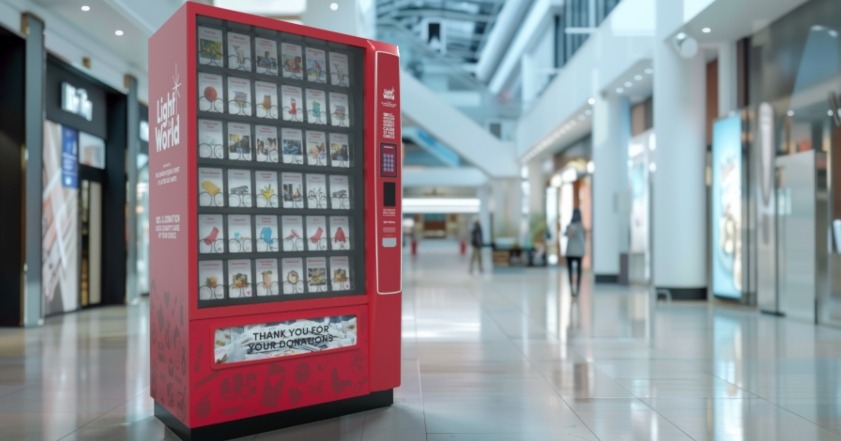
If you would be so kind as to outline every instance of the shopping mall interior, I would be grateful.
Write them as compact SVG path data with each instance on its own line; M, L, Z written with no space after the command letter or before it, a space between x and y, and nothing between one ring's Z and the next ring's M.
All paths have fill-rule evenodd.
M0 224L16 238L0 250L0 440L379 440L432 441L621 440L841 440L841 190L841 80L841 3L837 0L256 0L0 0Z

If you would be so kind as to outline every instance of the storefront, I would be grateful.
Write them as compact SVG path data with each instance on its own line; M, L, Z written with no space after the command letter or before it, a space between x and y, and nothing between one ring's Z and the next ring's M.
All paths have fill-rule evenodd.
M42 271L41 286L44 316L67 312L90 306L125 303L126 288L126 192L127 96L102 84L49 54L46 69L46 120L43 124L43 190Z
M581 266L586 269L591 268L592 254L592 239L591 235L592 221L592 178L593 166L590 157L591 139L587 137L569 147L554 157L555 171L550 180L550 186L546 191L546 223L552 230L550 235L554 240L547 246L547 260L551 263L563 263L562 258L565 254L567 239L563 232L571 221L575 208L580 210L585 231L586 253Z

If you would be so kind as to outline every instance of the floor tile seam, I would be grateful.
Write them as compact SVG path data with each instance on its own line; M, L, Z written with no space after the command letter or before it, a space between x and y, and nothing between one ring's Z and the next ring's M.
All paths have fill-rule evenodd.
M762 396L757 394L754 394L758 397L754 399L756 399L764 401L770 404L774 407L778 409L782 410L793 416L798 418L834 434L841 435L841 427L837 428L838 429L828 427L819 423L819 422L810 420L809 418L791 409L789 409Z
M78 432L84 428L100 420L110 413L119 408L128 404L131 400L144 393L151 389L147 387L142 390L138 392L131 396L123 402L112 407L100 413L92 419L73 430L58 439L60 441Z

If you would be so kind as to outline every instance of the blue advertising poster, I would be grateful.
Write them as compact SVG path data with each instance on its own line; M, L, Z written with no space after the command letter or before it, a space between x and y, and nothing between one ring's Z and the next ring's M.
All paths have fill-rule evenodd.
M740 299L742 295L743 268L742 227L742 128L741 119L738 115L715 121L713 129L711 198L712 202L711 212L712 250L712 287L714 295L727 298Z
M62 176L62 187L67 188L78 188L78 157L79 153L78 142L78 131L62 125L62 147L61 164Z

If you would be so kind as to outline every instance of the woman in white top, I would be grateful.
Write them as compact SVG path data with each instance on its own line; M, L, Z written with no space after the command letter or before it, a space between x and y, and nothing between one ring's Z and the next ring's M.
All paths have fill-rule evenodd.
M573 296L577 296L580 290L582 268L581 263L585 253L585 234L584 227L581 220L581 211L576 207L573 212L572 218L564 233L567 238L566 257L569 281ZM575 264L576 274L575 284L573 286L573 264Z

